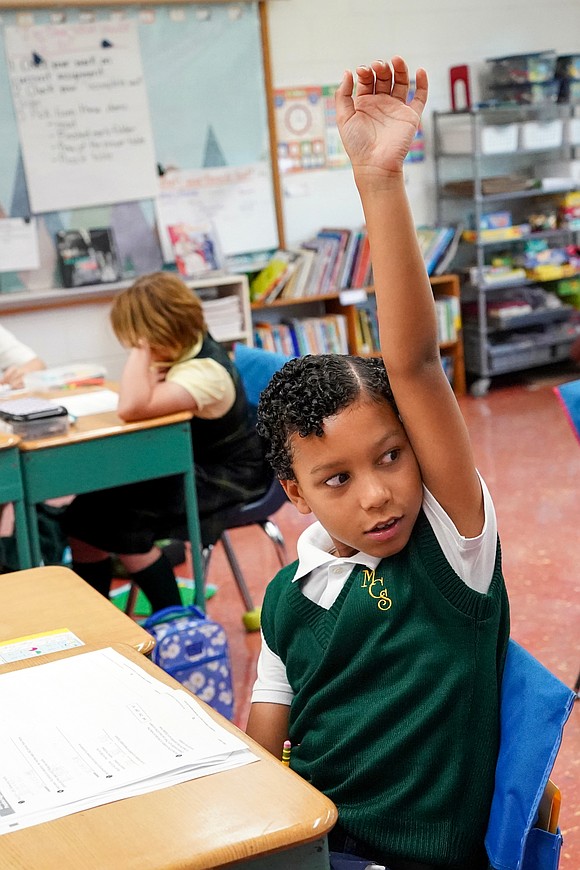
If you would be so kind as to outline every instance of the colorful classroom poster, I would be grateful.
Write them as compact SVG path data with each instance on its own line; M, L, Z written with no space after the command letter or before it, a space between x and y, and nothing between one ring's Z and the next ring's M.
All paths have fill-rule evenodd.
M326 130L325 107L321 86L281 89L275 91L275 112L277 136L279 169L283 173L326 168L326 149L325 142Z
M338 85L327 85L322 87L322 97L324 102L325 120L326 157L328 168L341 168L349 165L349 160L341 140L338 129L336 119L335 95Z
M239 166L225 166L204 169L172 170L159 177L156 204L157 221L164 262L175 261L175 253L169 234L168 227L180 224L197 224L210 222L215 229L221 251L225 257L276 247L278 242L276 227L270 168L266 161Z

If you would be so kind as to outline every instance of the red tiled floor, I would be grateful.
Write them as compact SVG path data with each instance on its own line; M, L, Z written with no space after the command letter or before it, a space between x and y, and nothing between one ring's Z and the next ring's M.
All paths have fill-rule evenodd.
M504 572L511 601L512 636L571 687L580 669L580 449L550 386L519 386L494 387L484 399L464 398L460 403L471 433L477 464L495 499L503 550ZM219 545L213 555L208 580L220 588L207 607L210 615L226 626L231 646L236 694L236 723L245 726L259 645L259 634L246 634L240 621L244 608ZM553 776L563 792L561 823L565 838L560 870L580 870L580 705L579 701L567 724ZM256 603L261 602L265 585L278 568L273 546L259 528L233 531L232 539ZM287 504L275 516L286 540L290 558L295 558L295 542L308 521Z

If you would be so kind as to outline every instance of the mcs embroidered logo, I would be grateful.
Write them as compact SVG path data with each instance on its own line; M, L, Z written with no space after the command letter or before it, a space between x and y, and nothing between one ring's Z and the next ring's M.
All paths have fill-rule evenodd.
M363 569L363 576L361 588L366 589L371 597L376 600L378 609L382 611L386 611L390 609L392 605L392 601L388 595L388 591L384 584L384 579L375 577L375 569ZM384 588L374 590L377 585Z

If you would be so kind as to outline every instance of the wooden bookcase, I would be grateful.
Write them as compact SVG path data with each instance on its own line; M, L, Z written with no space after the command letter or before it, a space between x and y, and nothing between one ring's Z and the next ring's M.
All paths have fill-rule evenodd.
M357 309L355 304L342 304L339 293L333 293L320 296L293 300L276 300L268 305L254 303L251 305L253 322L266 319L277 323L285 317L292 316L322 316L326 314L342 314L346 316L349 348L351 353L357 353L356 328ZM440 349L442 356L451 357L453 371L452 384L456 395L463 395L466 389L463 344L461 329L456 340L442 343ZM459 277L454 274L431 276L430 281L435 297L452 296L460 299L460 286ZM372 288L367 288L367 293L372 294Z

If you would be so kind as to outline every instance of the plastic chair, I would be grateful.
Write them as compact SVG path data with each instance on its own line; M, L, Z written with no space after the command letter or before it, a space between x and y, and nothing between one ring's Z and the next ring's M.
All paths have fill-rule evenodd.
M271 517L287 500L286 494L275 477L265 495L252 502L233 507L224 512L222 516L227 525L220 537L224 550L246 610L242 618L246 631L257 631L260 627L260 608L255 605L244 577L229 534L230 530L251 525L259 525L274 544L280 565L284 566L288 561L284 540L281 531ZM206 576L213 549L213 546L203 549L204 572Z
M286 496L278 480L274 477L266 493L260 498L248 503L234 506L221 514L226 527L220 537L227 558L246 609L242 620L247 631L257 631L260 626L260 608L255 606L233 547L229 532L233 529L251 525L259 525L274 544L280 565L284 566L288 561L283 537L278 527L271 517L286 501ZM255 412L260 394L269 382L272 376L290 357L237 343L234 348L234 361L239 372L251 407ZM206 575L213 548L209 547L204 550L204 571Z

